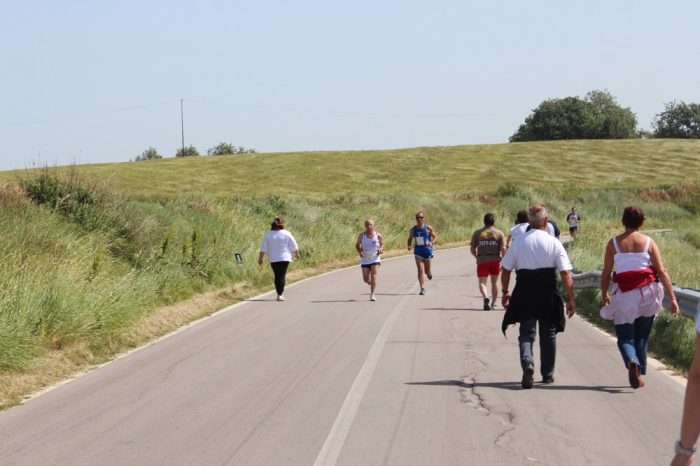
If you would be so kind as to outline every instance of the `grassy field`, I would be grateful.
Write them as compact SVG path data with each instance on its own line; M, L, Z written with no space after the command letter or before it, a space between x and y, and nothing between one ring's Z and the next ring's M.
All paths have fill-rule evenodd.
M581 234L569 249L572 261L579 270L601 268L605 242L620 229L620 216L625 205L638 204L648 216L647 228L673 228L675 232L656 237L673 281L682 286L700 288L700 190L696 184L700 176L700 142L639 140L520 144L364 152L272 154L174 159L73 168L0 174L9 184L0 187L0 351L0 405L9 406L36 389L105 360L235 301L272 287L272 271L255 263L260 241L273 217L283 214L304 255L292 266L291 275L298 278L355 262L354 241L366 217L373 217L389 248L400 252L416 211L425 211L427 221L439 232L441 244L464 242L481 223L485 212L494 212L499 228L508 230L517 211L535 203L546 202L552 218L563 225L572 205L577 205L584 221ZM683 369L689 362L694 332L689 320L662 318L656 328L668 336L655 336L659 353ZM582 310L597 313L595 291L578 292ZM243 253L244 265L236 265L233 253Z
M569 141L442 147L429 147L395 150L280 153L270 153L207 157L171 158L142 162L89 165L85 169L100 173L103 180L113 176L115 187L126 190L135 199L161 199L165 197L204 196L221 199L262 197L272 195L310 200L326 200L339 196L373 196L402 191L424 195L446 193L493 193L498 186L510 181L520 186L553 190L655 187L697 182L700 178L700 140L607 140L603 141ZM16 182L16 174L12 172L0 172L0 184Z

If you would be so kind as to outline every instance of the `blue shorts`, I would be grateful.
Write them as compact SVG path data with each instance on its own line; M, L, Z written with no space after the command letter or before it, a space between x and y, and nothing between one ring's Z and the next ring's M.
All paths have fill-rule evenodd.
M418 247L414 248L414 255L421 258L425 260L429 260L433 258L433 252L432 248L422 247Z

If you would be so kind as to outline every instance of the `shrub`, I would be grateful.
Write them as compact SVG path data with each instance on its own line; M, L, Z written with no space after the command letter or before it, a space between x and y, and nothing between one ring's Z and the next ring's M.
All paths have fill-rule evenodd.
M235 154L247 154L256 153L256 150L252 148L248 149L242 146L236 147L232 144L223 142L220 142L219 144L207 150L207 155L211 156L215 156Z
M175 157L201 156L197 150L194 146L190 145L190 146L183 148L185 149L181 148L177 149Z
M143 161L163 158L157 151L154 147L150 147L149 148L143 151L141 155L140 155L135 158L135 161Z

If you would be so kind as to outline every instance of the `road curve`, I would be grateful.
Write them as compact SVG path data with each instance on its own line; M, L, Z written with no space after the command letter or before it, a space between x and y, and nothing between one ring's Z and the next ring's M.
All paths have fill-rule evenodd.
M380 267L377 302L368 301L369 287L362 283L359 266L330 273L288 287L285 302L275 302L271 293L224 312L0 414L0 465L313 465L322 466L395 465L668 465L680 424L684 387L651 367L644 388L635 391L628 386L626 372L614 341L576 317L559 336L555 384L521 390L516 328L510 329L506 340L500 332L503 310L483 311L476 282L474 262L467 249L437 251L427 295L419 297L412 256L388 260Z

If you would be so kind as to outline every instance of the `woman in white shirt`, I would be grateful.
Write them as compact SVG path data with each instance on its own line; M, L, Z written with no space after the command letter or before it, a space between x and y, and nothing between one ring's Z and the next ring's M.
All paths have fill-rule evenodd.
M292 234L285 230L285 222L282 216L275 218L271 225L271 230L264 236L257 264L262 265L265 253L268 253L268 260L273 270L275 278L275 286L277 293L277 301L284 301L283 293L285 285L285 278L288 267L292 260L292 252L298 260L300 257L297 244Z

